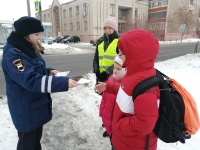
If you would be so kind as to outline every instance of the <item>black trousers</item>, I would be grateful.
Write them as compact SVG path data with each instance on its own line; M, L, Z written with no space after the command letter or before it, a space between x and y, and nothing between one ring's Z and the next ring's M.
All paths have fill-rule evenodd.
M17 150L42 150L41 144L40 142L42 135L43 126L41 127L29 132L19 132L18 130L18 136L19 140L18 138Z

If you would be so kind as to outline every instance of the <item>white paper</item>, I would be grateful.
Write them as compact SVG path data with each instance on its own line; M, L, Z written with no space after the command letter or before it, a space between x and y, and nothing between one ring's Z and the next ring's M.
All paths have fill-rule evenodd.
M70 71L67 71L63 72L59 72L54 76L67 76L68 75Z
M92 81L82 78L78 81L78 84L86 84L91 82Z

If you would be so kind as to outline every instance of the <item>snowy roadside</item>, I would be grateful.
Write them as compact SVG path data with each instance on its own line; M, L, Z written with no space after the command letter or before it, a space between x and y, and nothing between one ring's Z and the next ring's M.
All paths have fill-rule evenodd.
M43 47L45 48L44 53L46 55L53 55L68 54L77 54L90 53L94 53L94 50L91 50L88 48L87 47L91 47L93 46L89 43L78 43L79 47L81 45L85 46L87 48L82 49L81 47L81 49L79 48L70 46L66 44L59 43L55 43L50 45L46 44L42 44ZM2 57L3 51L3 47L1 47L0 50L0 57Z
M75 88L71 89L67 92L54 93L52 94L53 104L53 119L48 123L44 126L44 130L42 140L42 146L44 150L110 150L110 144L108 138L103 138L102 135L105 130L101 126L101 120L99 116L99 105L102 98L94 92L95 76L93 73L89 73L83 77L92 81L88 84L83 84ZM199 55L188 54L188 55L176 58L162 62L156 62L155 67L166 73L170 76L173 77L179 81L190 91L196 100L197 104L198 110L200 110L200 101L199 88L200 80L199 80L200 59ZM17 141L17 132L11 120L7 104L7 101L5 96L0 97L0 115L1 113L0 122L0 150L15 150ZM158 150L200 150L200 143L199 145L200 138L200 130L191 139L186 141L186 144L177 143L169 144L164 143L159 140L158 143ZM74 54L82 51L74 50ZM71 51L69 54L73 53ZM54 51L53 53L58 51Z

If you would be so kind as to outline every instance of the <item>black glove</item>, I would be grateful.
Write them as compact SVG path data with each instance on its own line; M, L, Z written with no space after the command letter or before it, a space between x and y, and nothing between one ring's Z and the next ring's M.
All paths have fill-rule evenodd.
M100 71L98 70L94 70L94 72L98 78L100 75Z
M108 80L108 77L111 75L107 72L105 71L100 74L101 75L101 79L104 81Z
M113 74L113 71L114 65L111 66L107 68L107 73L108 71L109 75Z
M103 137L109 137L109 135L106 130L103 134Z

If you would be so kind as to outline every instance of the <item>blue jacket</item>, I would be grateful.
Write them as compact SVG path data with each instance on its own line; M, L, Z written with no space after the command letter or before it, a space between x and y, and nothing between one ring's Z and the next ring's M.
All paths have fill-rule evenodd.
M65 77L49 76L49 71L50 73L51 68L47 68L43 59L40 54L36 54L36 58L32 58L12 45L7 43L4 49L2 62L2 66L5 77L6 83L6 91L9 109L13 122L17 130L23 132L28 132L39 127L40 127L52 119L52 101L50 93L55 92L68 91L68 82L69 78Z

